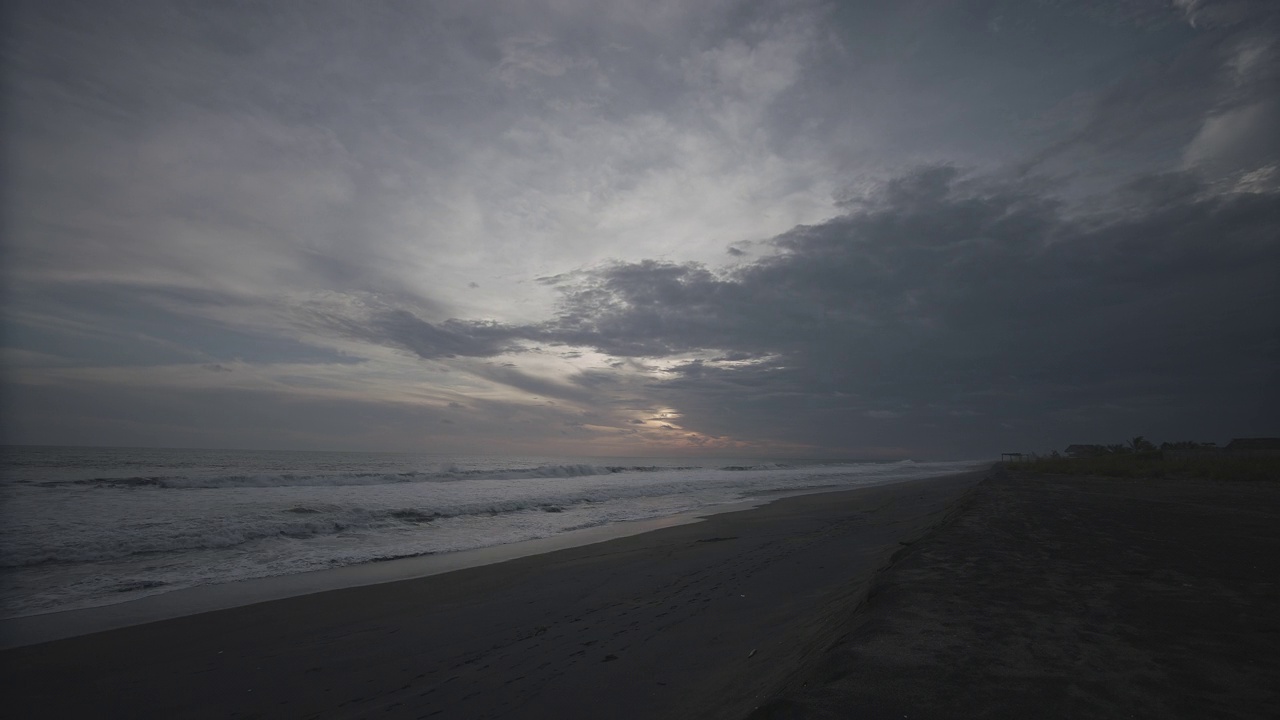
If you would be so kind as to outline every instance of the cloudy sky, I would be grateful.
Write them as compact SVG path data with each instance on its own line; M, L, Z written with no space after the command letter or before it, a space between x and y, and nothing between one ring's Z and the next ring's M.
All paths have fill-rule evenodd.
M5 441L16 443L614 455L681 454L969 458L1131 438L1219 440L1280 432L1280 5L1268 0L992 0L600 2L150 2L9 2L4 24L3 337Z

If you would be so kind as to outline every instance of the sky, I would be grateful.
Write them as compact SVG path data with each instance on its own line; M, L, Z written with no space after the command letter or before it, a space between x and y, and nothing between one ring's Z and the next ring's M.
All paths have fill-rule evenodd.
M184 2L7 2L3 27L3 310L0 323L5 443L565 455L724 455L963 459L1147 437L1161 442L1280 434L1280 47L1280 5L1269 0L992 0L600 2Z

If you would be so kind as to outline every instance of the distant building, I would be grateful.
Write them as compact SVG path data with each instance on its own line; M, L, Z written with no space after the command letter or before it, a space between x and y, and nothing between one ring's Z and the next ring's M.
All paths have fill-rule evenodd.
M1235 438L1223 449L1226 453L1236 456L1280 456L1280 438Z

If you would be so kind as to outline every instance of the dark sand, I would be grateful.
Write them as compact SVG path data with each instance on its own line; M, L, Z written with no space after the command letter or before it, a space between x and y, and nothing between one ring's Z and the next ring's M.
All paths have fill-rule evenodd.
M965 499L965 507L882 573L848 628L849 634L816 667L791 678L788 690L752 716L753 720L797 718L1280 718L1280 484L1176 480L1135 481L1091 478L1023 478L998 476L983 483Z
M809 668L846 630L876 571L907 544L927 533L983 475L979 473L844 492L787 498L758 509L711 516L706 521L427 578L337 590L119 629L0 652L6 690L1 708L14 717L137 718L224 717L419 718L740 718L749 714L787 679Z

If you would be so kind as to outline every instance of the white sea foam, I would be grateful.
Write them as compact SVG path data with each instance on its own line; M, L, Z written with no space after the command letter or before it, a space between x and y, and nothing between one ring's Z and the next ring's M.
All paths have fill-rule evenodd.
M550 536L569 530L703 509L757 495L817 489L840 489L961 471L973 463L807 464L720 461L696 468L686 462L546 462L482 459L426 462L377 458L339 462L317 456L303 459L221 458L216 462L105 462L47 468L21 466L3 487L6 521L0 532L0 604L6 617L113 602L194 585L285 574L398 557L463 550ZM364 465L385 465L366 472Z

